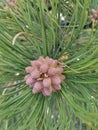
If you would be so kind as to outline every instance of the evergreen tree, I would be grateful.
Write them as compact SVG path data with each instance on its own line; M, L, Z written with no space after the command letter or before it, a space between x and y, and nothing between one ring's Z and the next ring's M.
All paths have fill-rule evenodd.
M97 15L96 9L98 4L97 0L29 0L16 0L10 1L10 0L0 6L0 121L0 130L98 130L98 30L97 19L95 15ZM29 76L33 75L33 78L26 76L29 72ZM37 66L40 69L35 70ZM35 67L34 65L35 61L36 63ZM39 66L36 65L40 64Z

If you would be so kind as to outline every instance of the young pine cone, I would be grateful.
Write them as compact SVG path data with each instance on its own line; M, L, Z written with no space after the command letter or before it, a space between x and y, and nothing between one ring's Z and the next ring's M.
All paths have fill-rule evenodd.
M95 25L98 21L98 8L96 9L92 9L91 11L92 17L92 21L94 24Z
M27 85L32 88L32 92L35 94L41 92L43 92L41 93L45 96L50 96L52 92L55 92L61 89L61 85L60 87L61 82L66 78L64 77L66 76L62 75L63 69L61 65L57 63L59 62L58 61L48 57L44 58L41 55L38 60L31 61L31 64L32 66L25 67L27 68L25 69L28 74L29 75L26 75L24 79L25 79Z

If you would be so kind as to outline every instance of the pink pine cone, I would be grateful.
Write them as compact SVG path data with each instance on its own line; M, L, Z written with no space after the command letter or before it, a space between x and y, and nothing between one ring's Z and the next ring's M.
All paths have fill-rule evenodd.
M7 4L10 5L14 5L15 7L16 3L16 0L7 0Z
M34 69L30 66L29 66L25 68L25 70L27 73L31 73L33 70Z
M36 82L33 87L32 93L33 92L35 94L41 91L42 87L42 83L40 82Z
M7 0L8 3L14 3L16 1L14 0Z
M55 75L52 79L52 84L54 85L58 85L62 82L61 81L60 77L55 77Z
M31 61L31 64L35 70L36 67L38 69L40 66L40 62L33 60L35 61Z
M40 67L40 72L42 73L46 73L48 70L48 65L46 64L42 64Z
M98 21L98 8L94 9L91 10L92 17L91 18L92 22L96 25L96 24Z
M52 89L50 88L44 88L42 91L43 95L46 96L50 96L52 92Z
M43 86L46 87L50 87L51 85L51 79L49 78L44 78L43 81Z
M53 92L59 91L61 88L61 84L60 86L61 82L65 79L65 76L61 73L63 72L63 68L59 63L58 65L58 61L48 57L48 56L45 58L41 56L38 59L38 60L31 61L31 66L26 67L25 70L25 71L29 74L25 76L24 80L25 80L27 85L28 85L32 88L32 92L35 94L42 92L43 95L46 96L50 96L52 93Z
M30 79L29 77L26 81L26 84L30 86L30 87L34 85L35 80L30 77Z
M40 76L40 71L36 70L35 70L31 72L31 77L34 79L38 79Z
M54 76L56 72L56 68L49 68L48 73L49 76Z

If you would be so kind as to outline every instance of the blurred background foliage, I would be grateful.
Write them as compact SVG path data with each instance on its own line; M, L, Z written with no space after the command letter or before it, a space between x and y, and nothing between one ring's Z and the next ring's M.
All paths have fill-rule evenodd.
M98 0L16 0L16 3L9 3L5 1L1 0L0 5L0 121L0 130L98 130L98 25L94 25L91 20L91 10L92 8L96 9L98 6ZM61 84L62 88L61 90L53 94L49 97L45 97L41 94L32 95L31 89L26 85L24 81L25 71L25 67L29 66L31 60L38 59L39 56L48 56L52 58L57 59L64 65L64 71L63 73L66 77L65 81Z

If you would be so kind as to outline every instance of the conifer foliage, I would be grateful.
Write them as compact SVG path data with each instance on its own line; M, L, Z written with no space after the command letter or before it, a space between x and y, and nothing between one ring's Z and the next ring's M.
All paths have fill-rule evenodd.
M47 0L10 0L0 6L0 130L98 130L98 23L97 19L94 20L96 14L93 14L98 10L96 6L97 4L97 0Z

